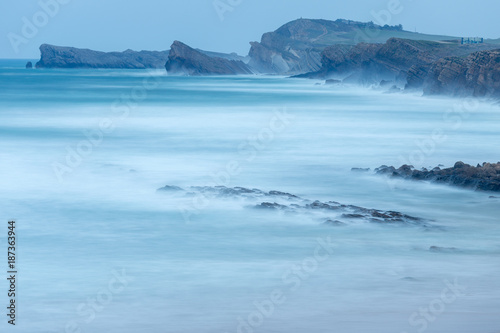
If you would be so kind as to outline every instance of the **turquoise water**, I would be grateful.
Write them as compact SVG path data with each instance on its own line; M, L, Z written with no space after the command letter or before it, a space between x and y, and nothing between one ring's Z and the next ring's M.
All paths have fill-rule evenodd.
M424 183L394 181L368 173L351 173L350 168L411 163L417 167L450 166L459 160L472 164L499 161L499 136L500 110L491 104L404 94L388 94L372 89L315 85L316 81L287 79L279 77L167 77L163 71L117 70L25 70L25 61L0 61L0 195L2 221L17 219L19 235L19 303L17 332L210 332L497 332L500 301L498 286L500 246L500 201L489 194ZM436 231L404 226L394 227L367 223L353 223L341 228L323 226L320 217L311 213L286 214L248 209L249 202L236 198L209 198L205 204L155 191L168 184L184 187L221 185L284 191L312 200L333 201L370 208L398 211L431 220ZM450 302L441 301L442 291L455 282L466 289ZM310 263L320 240L332 243L326 260ZM429 246L453 247L459 250L440 254L429 251ZM239 172L227 172L236 163ZM115 276L126 274L124 284ZM430 308L428 317L419 312Z

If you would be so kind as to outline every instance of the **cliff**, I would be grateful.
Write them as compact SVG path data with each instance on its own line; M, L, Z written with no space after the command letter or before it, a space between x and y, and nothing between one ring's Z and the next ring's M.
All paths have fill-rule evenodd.
M219 57L210 56L192 48L181 42L175 41L172 45L165 67L169 74L180 75L190 75L194 76L209 75L226 75L249 74L253 73L251 69L243 62L239 60L232 60Z
M402 26L380 26L370 22L366 23L340 19L335 21L304 19L300 19L288 23L273 32L265 33L262 37L261 42L251 42L251 48L249 54L251 59L248 65L263 73L286 74L301 74L309 72L319 71L322 67L322 52L328 47L334 45L342 48L355 45L360 42L379 43L384 43L391 38L395 37L418 40L429 40L433 41L451 39L453 37L419 34L403 30Z
M500 97L500 49L497 50L476 52L465 58L455 57L450 57L441 59L433 64L429 71L424 83L424 93L429 95L442 94L457 96L492 97Z
M322 52L322 68L318 71L297 76L302 77L322 79L340 79L345 82L367 84L379 84L382 80L393 82L408 89L421 89L425 86L424 91L428 94L443 94L485 96L487 87L498 90L498 68L498 56L496 51L489 50L498 46L491 44L461 45L455 42L443 42L419 41L395 38L391 38L385 44L374 44L360 43L354 46L344 45L334 45L327 48Z
M168 57L169 51L142 51L138 52L130 50L122 52L103 52L86 49L82 49L70 47L63 47L44 44L40 46L41 57L40 61L36 63L36 68L106 68L129 69L163 68Z

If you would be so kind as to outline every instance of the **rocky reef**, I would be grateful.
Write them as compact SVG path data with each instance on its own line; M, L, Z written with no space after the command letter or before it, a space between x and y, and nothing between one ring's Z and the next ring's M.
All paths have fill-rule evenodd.
M430 170L424 168L420 170L416 170L413 166L403 165L397 169L392 166L382 166L374 170L377 174L386 175L391 177L414 180L421 181L428 181L447 184L475 190L484 191L500 192L500 162L496 163L487 163L479 164L475 167L458 161L453 167L443 169L436 167Z
M197 186L189 187L184 189L176 186L168 185L157 190L159 192L183 198L189 198L202 197L203 201L212 200L229 200L233 199L240 200L244 200L245 206L249 209L258 209L273 212L288 214L300 214L308 218L328 226L345 226L355 223L374 223L386 225L399 225L416 226L424 228L439 228L430 223L431 221L394 211L387 211L365 208L353 205L347 205L332 201L323 202L318 200L314 201L302 198L296 195L279 191L263 191L259 189L252 189L240 187L231 188L223 186Z
M226 75L249 74L253 73L251 69L243 62L239 60L232 60L225 58L211 56L194 49L179 41L175 41L172 45L165 67L169 74L198 76L205 75Z
M71 47L64 47L45 44L40 46L41 57L40 61L36 63L36 68L101 68L126 69L163 68L168 58L169 51L138 51L127 50L123 52L103 52L86 49L82 49Z

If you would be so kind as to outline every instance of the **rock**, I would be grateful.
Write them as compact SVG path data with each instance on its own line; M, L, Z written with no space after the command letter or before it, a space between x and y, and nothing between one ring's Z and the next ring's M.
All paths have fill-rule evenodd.
M33 65L31 61L28 61L25 67L27 68L25 69L32 69L33 67Z
M169 51L142 51L138 52L130 50L122 52L103 52L86 49L81 49L70 47L63 47L44 44L40 46L41 57L40 61L36 63L36 68L103 68L130 69L163 68L168 58Z
M315 220L320 219L327 225L338 226L353 223L353 220L369 223L388 224L393 224L423 227L425 230L437 228L437 226L429 225L427 220L393 211L384 211L366 208L350 205L343 205L334 201L322 202L317 200L312 202L289 193L278 191L271 191L267 192L257 189L251 189L240 187L231 188L223 186L195 186L189 187L185 190L179 187L168 185L157 190L160 192L175 193L183 193L185 198L191 202L193 197L201 196L209 203L215 199L231 200L238 199L238 201L243 200L251 205L245 205L256 209L285 212L287 215L292 214L301 214L302 217L307 218L311 217ZM273 197L274 201L268 201L269 197ZM234 204L233 200L230 204Z
M370 170L370 168L352 168L351 171L354 172L369 172Z
M215 75L227 75L248 74L252 74L251 70L246 64L241 61L230 60L218 57L212 57L194 49L179 41L175 41L172 45L165 68L170 75L188 75L192 76Z
M426 169L420 170L415 170L412 166L404 165L398 169L384 165L374 170L378 174L388 175L392 177L415 180L425 180L439 183L443 183L481 191L487 191L500 192L500 163L485 163L481 166L475 167L458 161L454 166L455 167L442 169L438 167L434 168L430 171Z
M327 220L323 223L324 225L333 226L344 226L347 224L345 223L337 220L333 220L329 219Z
M268 209L279 210L283 210L288 208L287 206L276 203L274 203L264 202L256 206L255 207L255 208L262 209Z
M343 82L340 80L333 79L329 79L325 81L325 85L333 85L340 84Z
M183 189L177 186L172 186L168 185L159 189L158 190L158 191L169 192L177 192L184 191Z
M431 246L429 249L429 251L433 252L444 253L451 253L459 251L457 250L459 249L452 247L448 247L450 248L445 247Z

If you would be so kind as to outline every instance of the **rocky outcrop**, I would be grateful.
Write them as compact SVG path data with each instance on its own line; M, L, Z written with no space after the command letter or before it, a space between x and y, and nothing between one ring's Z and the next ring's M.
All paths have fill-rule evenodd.
M496 50L477 52L472 54L465 58L451 57L441 59L433 64L426 77L424 83L424 93L429 95L442 94L457 96L492 97L500 97L500 49Z
M452 168L441 169L439 166L431 170L426 169L418 170L414 169L413 166L404 165L397 169L393 167L382 166L374 170L376 173L398 178L417 180L423 180L440 183L444 183L457 186L482 191L487 191L500 192L500 162L496 163L484 163L475 167L458 161Z
M219 57L213 57L194 49L179 41L175 41L172 45L165 67L169 74L180 75L190 75L194 76L207 75L226 75L249 74L253 73L249 67L243 62L239 60L231 60Z
M223 186L193 186L184 189L176 186L168 186L158 189L159 192L169 195L174 196L178 199L184 198L192 202L192 198L203 198L203 201L208 202L212 200L231 200L238 199L239 202L243 202L247 208L258 209L271 212L297 215L299 214L305 218L312 219L328 226L344 226L361 222L383 224L391 224L413 226L417 226L425 228L439 228L429 223L431 221L394 211L387 211L365 208L353 205L346 205L333 201L324 202L318 201L312 201L289 193L277 191L265 191L240 187L231 188Z
M262 73L285 74L295 75L318 71L329 66L328 57L332 58L334 64L342 63L343 59L353 46L361 42L377 44L384 43L392 37L398 37L415 40L428 40L433 41L451 39L453 37L420 34L404 31L402 26L380 26L371 22L366 23L340 19L335 21L307 19L300 19L288 23L273 32L265 33L260 42L251 42L250 59L249 65ZM328 48L327 54L321 52ZM348 56L346 60L355 60Z
M36 63L36 68L102 68L127 69L163 68L168 58L169 51L142 51L138 52L130 50L122 52L103 52L86 49L82 49L70 47L63 47L44 44L40 46L41 57L40 61Z
M33 65L31 61L28 61L25 67L27 68L25 69L32 69L33 67Z
M298 74L320 70L322 63L322 59L321 54L324 49L334 44L346 45L352 45L356 44L356 33L369 28L377 30L385 29L372 23L366 23L344 20L331 21L323 20L300 19L287 23L275 31L267 33L262 36L261 42L252 42L249 54L251 59L249 64L257 70L264 73L285 74Z
M322 54L322 67L319 71L299 76L303 77L324 79L331 78L341 79L350 83L373 84L383 81L395 82L407 88L421 88L428 76L431 68L438 60L448 56L464 56L480 49L488 49L496 46L486 44L470 45L461 45L455 42L439 42L403 39L397 38L390 38L385 44L374 44L360 43L354 46L344 45L334 45L325 49Z

